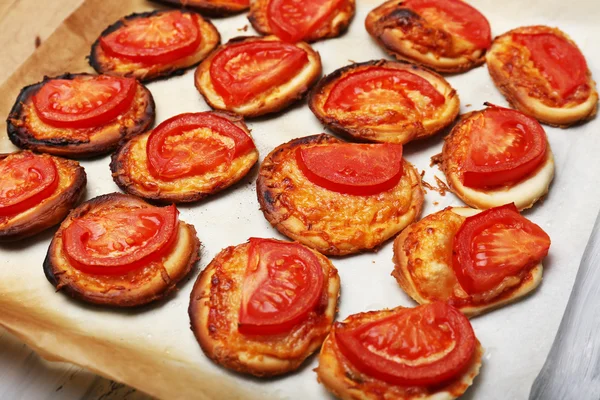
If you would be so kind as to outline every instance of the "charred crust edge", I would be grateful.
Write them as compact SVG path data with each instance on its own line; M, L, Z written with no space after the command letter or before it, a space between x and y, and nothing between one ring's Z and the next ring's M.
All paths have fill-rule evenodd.
M172 11L174 10L155 10L150 12L133 13L121 18L117 21L105 28L91 46L90 54L87 57L89 65L99 74L108 74L112 70L104 69L102 64L98 59L97 51L100 44L100 39L117 30L124 25L123 21L151 17L158 14ZM166 78L183 75L186 71L200 64L202 60L193 64L173 69L168 68L153 74L146 78L141 79L137 78L140 82L147 83ZM202 15L195 11L184 9L179 10L184 13L199 15L203 22L208 24L212 27L218 38L217 45L213 52L221 42L221 35L210 19L206 18ZM132 75L130 72L127 76Z
M116 149L121 141L126 140L143 132L155 123L155 102L151 92L142 84L138 80L137 84L141 87L148 99L148 104L142 116L135 121L135 125L131 128L119 127L119 137L113 144L100 146L92 144L90 140L84 141L72 140L64 138L55 138L42 140L36 138L26 126L19 127L14 125L13 120L22 120L23 104L27 101L48 81L59 79L71 80L80 76L97 76L89 73L68 73L53 77L44 76L43 81L22 88L6 120L9 140L16 146L22 149L27 149L40 152L40 147L46 147L60 149L65 152L56 156L82 158L91 157L107 153ZM77 146L90 146L82 152ZM46 150L41 150L46 153L53 154ZM70 145L71 149L67 149Z

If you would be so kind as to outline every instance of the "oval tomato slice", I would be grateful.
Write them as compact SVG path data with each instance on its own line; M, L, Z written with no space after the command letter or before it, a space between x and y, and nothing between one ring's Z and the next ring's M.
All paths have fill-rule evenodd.
M435 87L425 79L413 73L404 70L376 67L356 71L347 75L335 83L324 105L326 111L338 110L349 112L357 111L368 114L371 119L375 116L383 116L380 123L391 123L406 119L406 109L417 110L416 106L409 96L409 92L415 91L427 98L428 105L437 107L445 103L445 98Z
M193 113L180 114L165 121L155 128L149 136L146 149L149 169L153 176L165 179L175 179L186 176L199 175L215 169L220 164L227 163L255 148L254 143L244 131L228 120L209 112ZM214 137L215 133L231 140L230 144Z
M476 344L475 336L469 320L459 311L445 303L437 302L410 309L401 309L390 316L355 328L341 327L335 329L335 340L343 355L360 371L367 375L395 385L410 386L421 386L441 384L455 377L465 370L472 360Z
M460 0L406 0L403 5L414 10L434 26L442 29L454 35L456 35L472 43L479 49L486 49L490 47L491 43L491 29L488 20L477 10L464 1Z
M177 237L178 225L178 212L174 205L166 207L148 207L138 208L128 207L106 208L86 214L74 220L63 232L63 242L64 250L74 267L86 273L94 274L111 275L123 274L142 267L161 256L166 252Z
M295 325L306 319L308 313L315 308L320 299L324 282L323 272L320 262L312 252L299 244L268 239L250 238L248 262L242 290L242 301L239 316L239 331L244 334L272 335L289 332Z
M536 120L518 111L492 106L482 112L470 127L470 137L468 154L463 167L463 182L465 186L476 188L491 187L516 182L530 174L544 161L547 149L547 140L544 130Z
M403 173L402 146L395 144L362 144L340 143L319 146L303 147L297 148L295 155L298 166L305 176L313 183L329 190L341 193L366 196L376 194L393 188L399 181Z
M54 193L58 185L59 181L58 173L54 161L49 158L35 155L27 152L10 155L0 161L0 196L0 216L9 216L17 214L27 210L37 205Z
M518 275L521 271L526 271L538 264L547 255L550 244L550 238L540 227L520 215L513 203L487 210L467 218L455 236L453 244L453 268L459 282L466 292L472 294L481 293L492 289L499 285L506 277Z
M285 41L294 43L302 40L320 27L340 4L342 0L314 0L310 1L298 0L269 0L267 8L267 19L273 34Z
M136 90L136 80L132 78L124 78L105 75L98 76L77 76L72 79L53 79L46 82L33 96L33 103L37 113L44 122L52 126L68 128L89 128L105 125L129 109L135 96Z
M103 50L111 56L149 64L164 64L174 62L191 54L198 48L201 42L201 34L198 22L198 17L192 13L184 13L180 11L168 11L146 17L127 19L123 19L123 26L105 36L100 38L100 44Z
M556 89L561 97L565 98L576 91L580 86L588 84L588 78L587 73L588 69L586 61L582 53L572 44L564 38L550 33L541 33L539 34L513 34L513 40L527 48L530 52L530 58L536 67L549 82L552 87Z
M234 106L243 104L264 92L287 82L301 70L308 62L308 55L304 50L291 44L278 41L250 41L225 46L214 57L210 66L210 77L215 90L227 105Z

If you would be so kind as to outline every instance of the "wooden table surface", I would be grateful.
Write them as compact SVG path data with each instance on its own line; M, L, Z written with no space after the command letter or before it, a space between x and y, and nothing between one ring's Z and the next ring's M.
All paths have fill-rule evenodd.
M109 400L123 399L132 400L148 399L147 396L127 386L101 377L72 365L61 363L51 363L42 359L28 347L0 328L0 399L23 400L37 399L56 400L62 399ZM81 4L84 0L0 0L0 47L2 51L2 66L0 70L0 85L13 73L58 26L61 22Z

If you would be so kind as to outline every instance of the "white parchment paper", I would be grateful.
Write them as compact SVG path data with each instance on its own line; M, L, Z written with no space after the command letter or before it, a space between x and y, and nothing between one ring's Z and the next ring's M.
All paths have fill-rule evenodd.
M199 265L181 285L178 293L155 305L125 312L84 305L56 292L43 276L42 263L54 229L29 240L0 247L0 323L47 358L67 360L161 398L201 398L214 399L257 398L316 399L329 397L312 370L317 364L317 357L311 357L298 372L278 379L260 380L243 377L216 366L202 353L189 328L187 309L191 289L198 274L222 248L244 242L251 236L283 238L264 218L256 200L255 180L258 172L255 167L244 180L225 192L198 203L179 207L182 220L194 224L203 243L202 258ZM600 206L600 187L597 176L600 171L600 123L598 119L583 125L565 130L545 127L556 160L556 176L548 196L524 214L548 232L552 240L541 287L527 299L472 320L476 334L486 350L480 375L464 397L468 399L525 399L548 353L567 302L582 254ZM600 54L596 45L600 32L600 2L596 0L472 0L472 4L487 16L495 36L519 26L541 24L559 27L574 39L586 57L593 76L600 77ZM413 307L414 303L400 288L392 277L392 242L387 242L378 252L332 259L340 274L342 285L339 320L353 313L400 305ZM322 56L324 73L328 73L353 61L358 62L387 57L370 38L364 28L365 15L382 1L357 0L357 13L348 32L343 37L314 44ZM292 139L325 131L309 110L304 101L283 113L248 122L262 159L276 146ZM155 97L158 123L176 114L210 109L194 88L192 70L185 75L147 85ZM496 90L484 66L463 74L447 77L461 98L461 113L483 108L484 101L506 106L506 101ZM420 170L425 170L425 181L435 184L434 175L444 178L437 168L429 168L430 157L441 151L441 136L405 146L405 157ZM87 199L120 189L112 182L107 157L82 162L88 175ZM254 34L251 26L246 33L239 30L249 24L243 15L214 21L225 41L234 36ZM434 191L428 191L423 217L447 206L463 205L452 193L443 197Z

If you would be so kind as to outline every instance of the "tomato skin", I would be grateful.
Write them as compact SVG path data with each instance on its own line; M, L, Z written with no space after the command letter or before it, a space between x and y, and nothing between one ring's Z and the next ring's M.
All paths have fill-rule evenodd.
M342 143L338 144L329 144L324 146L298 147L295 153L297 165L305 176L313 183L329 190L341 193L360 196L374 195L389 190L397 185L403 174L402 146L397 144L359 144Z
M101 214L89 213L74 219L68 227L62 232L63 240L63 249L72 266L85 273L101 275L121 275L141 268L164 255L176 240L178 231L178 212L174 205L166 207L148 207L133 209L125 209L113 208L106 210L101 210ZM119 235L122 231L134 227L134 232L128 231L123 234ZM142 230L136 229L141 226Z
M146 150L148 159L148 166L151 173L155 177L167 180L202 174L213 169L223 162L231 163L232 160L246 154L255 148L253 141L245 132L230 121L211 112L203 112L201 113L187 113L178 115L166 120L154 129L148 139ZM203 147L209 150L214 149L213 153L208 155L213 157L200 160L193 146L196 143L191 143L191 149L179 148L169 150L165 148L165 141L170 137L180 135L192 130L200 128L207 128L214 132L232 139L234 143L234 149L229 149L218 145L211 147L209 143ZM199 142L202 146L205 141Z
M105 125L124 113L130 108L137 90L137 83L135 79L101 75L97 76L79 75L69 79L52 79L45 82L42 86L33 96L33 104L40 119L49 125L62 128L91 128ZM94 106L98 101L102 104Z
M312 252L300 244L280 241L271 239L249 238L248 262L242 290L242 303L240 308L238 329L240 333L248 335L269 335L284 334L288 332L295 326L305 320L310 312L318 305L324 287L324 277L320 262ZM278 299L279 303L275 304L273 299Z
M150 14L149 16L125 19L122 26L110 33L100 38L100 45L103 51L113 57L126 59L146 64L166 64L175 62L190 55L200 46L202 40L199 24L198 16L194 13L176 10ZM172 40L166 44L159 42L165 39L165 32L171 33L168 38ZM176 32L177 38L173 38L173 32Z
M434 9L448 17L452 23L449 29L450 33L457 35L467 40L472 43L479 49L488 49L492 43L491 30L488 20L476 9L471 6L466 2L461 0L406 0L403 5L412 9L419 13L426 9ZM456 25L460 25L459 30L451 27Z
M549 82L558 92L560 96L564 99L568 97L572 94L580 87L588 84L588 67L585 58L578 48L564 38L554 34L548 33L529 34L519 33L514 33L512 36L514 41L526 47L530 52L530 57L534 64L546 78Z
M491 106L482 112L478 119L470 126L470 146L469 153L462 167L463 174L462 179L465 186L473 188L485 188L515 183L524 178L536 169L545 160L547 149L547 141L545 132L537 120L518 111L495 106ZM490 148L503 148L502 154L496 156L490 152ZM502 139L506 137L508 133L514 138L511 145L507 145ZM488 142L484 139L487 134Z
M229 44L218 50L211 63L209 72L214 89L222 98L225 103L230 106L238 106L251 100L264 92L287 82L309 62L307 52L292 44L271 40L258 40ZM231 59L238 59L236 63L232 63ZM267 67L260 68L261 64L266 64ZM255 67L251 72L247 71Z
M322 25L340 5L341 0L328 0L312 1L308 2L300 0L269 0L267 7L267 19L272 32L282 40L293 43L303 40ZM303 19L299 20L295 17L301 12ZM325 10L320 10L326 6Z
M381 88L401 92L408 102L412 103L405 94L405 91L419 91L423 95L429 98L432 105L439 106L445 103L445 97L440 93L425 79L408 71L396 69L377 67L374 67L351 73L337 82L331 90L324 106L325 110L336 110L353 111L360 105L356 104L359 94L363 92L365 87Z
M56 165L52 159L34 154L29 152L24 152L10 155L0 161L0 174L2 178L0 181L0 216L12 216L23 212L37 205L54 193L59 183L59 178Z
M462 288L469 294L481 293L492 289L499 285L506 277L515 275L522 271L526 271L536 265L547 255L550 244L550 238L539 226L521 216L513 203L489 209L466 219L454 238L453 243L453 269ZM515 231L520 232L519 236L512 235L503 241L510 243L505 247L484 247L486 238L498 236L504 232L510 234ZM500 258L500 265L495 261L492 257ZM490 258L485 251L489 248ZM477 254L472 253L478 250Z
M361 372L369 376L395 385L408 386L430 386L442 384L454 378L465 370L472 360L477 342L469 320L458 310L443 302L436 302L411 309L395 310L393 315L355 327L349 327L339 323L334 328L335 340L341 353ZM419 358L427 357L448 349L454 343L454 348L437 360L424 364L418 362ZM417 365L394 361L393 356L407 359ZM386 357L381 353L387 353L390 357ZM379 350L374 353L373 348Z

